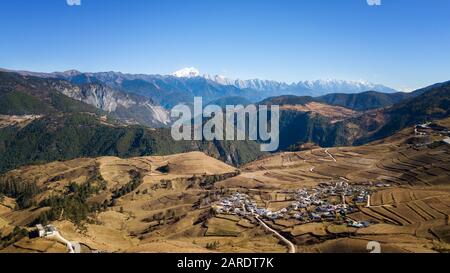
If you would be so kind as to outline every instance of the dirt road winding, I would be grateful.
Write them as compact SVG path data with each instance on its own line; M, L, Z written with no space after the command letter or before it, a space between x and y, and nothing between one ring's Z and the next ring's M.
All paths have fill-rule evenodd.
M288 252L291 253L296 253L296 249L295 245L279 233L273 229L271 228L258 217L260 216L255 215L255 217L259 222L266 230L271 232L278 238L286 244L288 248Z

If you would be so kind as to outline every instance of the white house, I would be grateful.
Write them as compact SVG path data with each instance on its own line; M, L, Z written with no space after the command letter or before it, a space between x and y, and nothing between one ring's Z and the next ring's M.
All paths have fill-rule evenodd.
M40 224L37 224L36 227L37 228L39 237L44 237L45 235L45 231L44 227Z
M47 237L56 235L58 231L57 230L53 225L48 225L44 227L40 224L37 224L36 227L37 228L39 237Z

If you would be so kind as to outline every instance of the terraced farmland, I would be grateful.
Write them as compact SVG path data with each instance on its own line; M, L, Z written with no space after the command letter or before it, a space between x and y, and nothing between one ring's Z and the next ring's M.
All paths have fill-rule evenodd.
M418 146L409 144L409 139L414 136L414 129L408 129L389 139L359 147L317 148L308 151L279 153L261 159L237 169L200 153L191 153L160 157L145 157L126 159L111 157L83 159L25 167L7 173L2 179L10 182L36 183L39 190L34 197L36 202L29 208L17 209L18 198L5 197L0 204L0 234L4 239L17 226L31 230L37 218L51 208L38 206L41 202L53 196L69 195L78 186L100 184L104 186L95 190L87 200L87 204L98 204L81 227L75 223L63 212L53 223L65 237L83 244L87 249L114 252L284 252L288 249L279 238L262 226L255 217L218 213L213 210L213 203L237 192L249 196L256 207L274 211L281 210L293 204L296 190L316 188L324 184L344 182L354 186L363 185L374 190L370 194L370 206L354 202L350 197L330 196L328 202L342 205L343 200L356 205L356 209L342 217L316 220L306 223L290 214L280 218L262 219L266 225L294 244L298 252L367 252L367 242L379 241L383 252L450 252L450 230L449 226L450 204L450 146L441 142L435 135L433 144ZM63 246L41 239L17 238L17 242L8 242L3 252L42 252L65 251ZM358 228L348 224L348 220L371 223L367 226Z
M370 207L361 206L357 212L347 216L356 221L368 221L374 224L366 228L357 229L337 227L328 223L320 223L286 227L279 224L279 220L267 222L273 228L284 231L297 245L300 251L332 251L346 249L351 252L364 252L366 249L354 245L361 245L361 241L376 240L381 242L385 250L393 252L424 252L449 249L450 177L450 146L441 142L437 136L434 143L418 147L408 144L408 139L415 136L413 129L407 129L398 134L394 141L384 141L359 147L347 147L324 149L316 149L309 151L284 153L247 164L240 176L217 183L215 187L224 187L240 190L247 188L250 195L264 197L261 201L269 208L278 208L281 200L273 192L279 193L305 187L314 187L322 183L332 181L344 181L350 183L358 183L387 184L391 186L387 189L380 188L371 196ZM341 236L347 237L347 241L343 243ZM335 157L336 163L326 152Z

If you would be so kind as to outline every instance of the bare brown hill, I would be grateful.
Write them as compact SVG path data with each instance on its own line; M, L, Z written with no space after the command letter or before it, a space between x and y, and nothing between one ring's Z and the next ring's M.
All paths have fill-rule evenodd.
M270 233L251 215L244 216L233 212L219 212L214 209L218 203L238 192L245 195L260 208L278 212L291 206L299 189L319 189L320 185L335 182L343 182L359 187L366 187L371 190L370 205L356 203L349 196L346 201L356 209L346 216L346 221L369 222L369 226L356 228L335 217L308 222L294 218L294 211L277 218L262 218L265 224L295 244L298 252L367 252L368 241L379 241L383 252L444 252L450 249L449 225L450 189L448 182L450 175L450 146L443 141L446 137L440 133L431 131L426 135L420 135L411 127L390 138L358 147L316 148L304 151L276 154L245 165L240 170L198 152L160 157L139 157L127 159L112 157L89 158L25 167L9 172L1 177L2 185L35 184L38 189L32 196L34 201L21 208L21 196L4 198L0 207L0 228L2 240L2 252L64 252L64 246L47 239L21 237L15 226L31 231L35 223L43 220L42 215L52 211L58 212L55 218L48 219L61 233L72 241L83 243L85 251L132 252L286 252L287 248L277 237ZM86 218L72 212L70 206L80 206L74 198L83 198L86 192ZM339 203L340 197L331 196L326 202ZM412 137L425 139L420 142L411 142ZM440 120L439 124L448 125L450 120ZM58 202L48 202L52 198L59 197ZM27 191L17 186L17 190Z

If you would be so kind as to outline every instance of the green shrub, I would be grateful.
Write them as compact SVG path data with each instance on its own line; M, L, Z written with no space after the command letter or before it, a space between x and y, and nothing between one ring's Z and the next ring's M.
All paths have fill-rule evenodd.
M217 241L215 241L211 243L207 243L206 248L210 250L215 250L219 248L220 247L220 243Z

